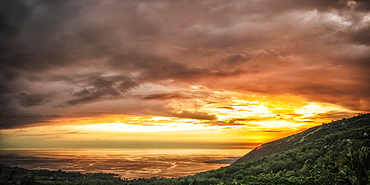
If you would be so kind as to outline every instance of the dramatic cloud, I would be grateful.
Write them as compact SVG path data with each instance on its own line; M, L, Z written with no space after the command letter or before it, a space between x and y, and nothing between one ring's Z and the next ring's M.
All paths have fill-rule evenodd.
M249 1L233 0L225 2L211 1L118 1L96 1L76 0L57 1L35 0L29 1L5 0L0 2L0 128L18 127L36 123L47 122L57 117L95 116L105 114L169 116L212 121L216 124L240 124L241 120L217 121L218 115L200 110L201 105L209 110L208 105L223 101L220 94L225 91L268 96L287 95L302 97L308 101L334 104L352 111L370 111L370 12L370 2L365 0L334 0L294 1L255 0ZM336 112L328 117L336 117L347 113Z
M22 93L18 95L16 99L18 99L18 103L23 106L26 107L41 105L46 103L51 100L50 99L50 97L53 95L47 94L32 94Z
M183 111L180 113L173 113L173 117L174 116L181 118L189 118L193 119L208 120L214 120L218 118L214 115L210 115L206 113L202 112L195 112Z
M145 97L142 99L151 100L165 100L172 99L185 98L189 98L191 97L187 97L181 94L171 93L173 94L152 94Z
M78 104L91 102L99 99L108 98L114 98L123 97L127 91L136 86L138 84L130 78L123 76L114 76L100 77L102 76L95 78L93 77L87 80L88 81L83 83L86 87L84 89L74 93L73 96L78 98L66 101L66 104L70 105L74 105Z

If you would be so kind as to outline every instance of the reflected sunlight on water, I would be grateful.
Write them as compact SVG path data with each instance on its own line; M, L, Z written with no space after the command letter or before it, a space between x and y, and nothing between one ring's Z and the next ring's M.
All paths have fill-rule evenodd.
M203 163L207 161L221 160L230 157L237 157L242 156L250 151L250 149L235 149L213 150L203 150L197 149L193 150L185 149L2 149L0 152L1 163L12 166L16 166L31 169L46 169L51 170L78 171L84 173L94 173L101 172L118 174L123 178L148 178L156 176L163 177L176 177L190 175L200 172L217 169L229 164L221 164Z

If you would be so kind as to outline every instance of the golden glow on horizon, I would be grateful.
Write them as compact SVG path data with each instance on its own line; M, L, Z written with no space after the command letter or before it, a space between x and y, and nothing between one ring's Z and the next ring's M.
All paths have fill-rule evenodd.
M315 102L308 102L304 99L293 96L280 96L272 97L252 95L247 95L231 92L217 92L218 98L204 100L200 98L188 99L173 99L169 106L177 112L173 113L181 115L185 111L190 114L178 117L174 116L153 116L143 115L139 116L129 115L103 115L94 117L72 118L68 118L56 120L51 124L42 124L27 128L2 130L2 134L7 138L11 138L15 141L20 142L28 142L33 139L41 139L57 141L93 141L97 139L104 139L126 141L176 141L181 142L185 141L190 142L227 142L254 143L259 144L292 134L304 129L326 122L330 122L332 119L324 116L332 111L352 112L341 107L330 104L319 103ZM204 119L190 118L194 115L208 115L209 119ZM206 101L213 102L211 103L204 103Z
M274 129L280 129L295 130L303 125L303 123L296 123L285 121L262 121L257 124L261 126L257 128Z
M79 125L70 127L81 130L98 130L102 131L119 132L163 132L184 131L206 130L215 129L220 129L220 127L210 126L206 127L203 125L197 125L189 123L179 123L163 124L159 124L155 126L132 125L129 124L119 123L105 123L101 124L81 125ZM151 118L154 119L156 118Z

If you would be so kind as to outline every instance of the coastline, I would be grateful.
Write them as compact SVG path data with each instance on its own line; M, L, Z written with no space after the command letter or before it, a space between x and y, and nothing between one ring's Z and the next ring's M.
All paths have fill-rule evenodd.
M226 159L218 160L204 161L204 163L217 164L231 164L241 158L242 157L227 157Z
M182 150L178 149L174 150L164 149L89 149L67 149L63 150L59 149L25 149L23 150L13 149L7 150L0 150L0 157L3 165L15 166L32 170L48 170L55 171L60 170L69 172L96 173L102 172L107 173L114 173L123 178L133 179L140 178L164 177L171 178L192 175L198 173L216 169L227 166L233 161L230 157L241 156L250 151L237 149L227 150Z

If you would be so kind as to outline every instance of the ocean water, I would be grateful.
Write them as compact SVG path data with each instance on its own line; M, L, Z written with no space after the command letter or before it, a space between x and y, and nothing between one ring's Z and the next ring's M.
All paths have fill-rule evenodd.
M249 152L251 149L233 149L211 150L193 149L195 150L185 149L0 149L0 163L12 166L16 166L31 169L41 169L71 171L77 171L83 173L96 173L101 172L118 174L122 178L134 179L139 178L164 177L177 177L191 175L196 173L221 168L229 164L223 164L203 163L206 161L223 160L229 157L240 157Z

